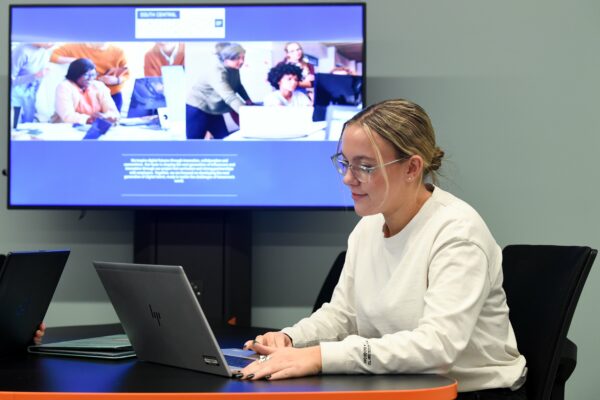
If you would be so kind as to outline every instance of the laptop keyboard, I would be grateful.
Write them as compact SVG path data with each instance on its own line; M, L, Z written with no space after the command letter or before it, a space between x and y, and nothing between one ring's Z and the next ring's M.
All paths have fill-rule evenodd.
M224 355L224 357L229 367L235 369L241 369L245 367L254 361L255 360L251 359L239 357L228 355Z

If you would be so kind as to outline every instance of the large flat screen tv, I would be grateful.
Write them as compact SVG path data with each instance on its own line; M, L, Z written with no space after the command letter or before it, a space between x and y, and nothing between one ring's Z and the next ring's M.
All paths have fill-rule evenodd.
M175 5L161 4L77 5L9 5L9 86L8 207L13 208L66 208L211 207L336 208L352 206L352 202L329 158L336 150L343 122L362 108L365 95L365 3L329 4Z

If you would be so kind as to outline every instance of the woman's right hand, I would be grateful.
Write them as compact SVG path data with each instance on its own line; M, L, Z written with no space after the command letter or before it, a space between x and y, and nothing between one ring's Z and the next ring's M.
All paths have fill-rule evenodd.
M291 338L283 332L279 331L277 332L268 332L262 335L258 335L254 340L247 341L244 345L244 349L251 349L255 343L264 346L277 348L288 347L292 347L293 345Z

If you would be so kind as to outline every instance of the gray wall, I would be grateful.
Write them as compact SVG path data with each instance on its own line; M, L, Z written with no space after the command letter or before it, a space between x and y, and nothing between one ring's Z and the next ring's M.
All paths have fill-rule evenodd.
M440 184L478 208L502 246L512 243L578 244L600 248L600 215L596 206L600 193L595 162L599 146L600 116L598 105L600 58L600 3L594 0L557 1L487 0L368 1L368 103L392 97L407 97L423 105L432 117L440 145L446 150L445 175ZM345 247L345 239L357 219L351 211L332 212L254 211L253 276L253 321L256 325L283 326L308 313L328 268L337 253ZM91 211L80 221L78 211L10 211L0 208L0 250L46 247L69 247L74 250L47 319L50 325L115 321L115 317L92 270L90 261L97 258L132 259L132 212ZM567 387L568 399L597 399L596 365L600 352L597 340L600 324L595 307L600 298L600 260L586 283L569 335L579 346L579 364ZM0 64L0 120L6 122L7 64ZM7 37L6 6L2 5L0 23L3 39ZM6 139L0 142L0 165L6 165ZM7 54L7 40L1 40L0 54ZM0 185L0 198L5 198L5 185Z

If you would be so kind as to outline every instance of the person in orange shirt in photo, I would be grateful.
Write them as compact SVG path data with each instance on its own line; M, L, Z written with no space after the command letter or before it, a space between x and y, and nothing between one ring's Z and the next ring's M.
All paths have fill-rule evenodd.
M185 60L185 44L181 42L180 43L174 42L158 42L145 54L144 61L144 74L146 77L155 76L161 76L162 72L161 68L164 66L170 66L179 65L184 66Z
M65 44L55 49L50 58L51 62L62 64L69 63L80 58L87 58L95 65L97 74L97 80L103 82L110 90L111 96L118 110L120 111L123 103L122 93L121 92L123 83L129 78L129 73L126 56L123 50L116 46L100 42L98 43L71 43Z

